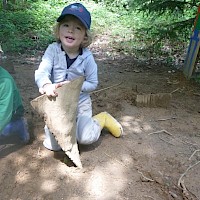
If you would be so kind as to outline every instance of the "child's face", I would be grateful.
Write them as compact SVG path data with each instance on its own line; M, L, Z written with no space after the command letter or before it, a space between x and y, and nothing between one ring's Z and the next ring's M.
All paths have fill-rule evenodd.
M76 17L69 15L64 18L59 28L59 38L61 42L64 49L78 51L80 47L81 44L85 38L86 34L86 29L79 19L76 18Z

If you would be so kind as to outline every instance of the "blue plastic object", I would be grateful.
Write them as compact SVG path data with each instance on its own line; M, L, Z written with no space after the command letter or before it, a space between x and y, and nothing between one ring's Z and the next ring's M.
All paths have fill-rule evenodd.
M4 129L1 134L5 136L17 135L23 143L25 143L29 142L30 139L30 135L29 134L26 120L23 118L21 118L15 121L11 121Z

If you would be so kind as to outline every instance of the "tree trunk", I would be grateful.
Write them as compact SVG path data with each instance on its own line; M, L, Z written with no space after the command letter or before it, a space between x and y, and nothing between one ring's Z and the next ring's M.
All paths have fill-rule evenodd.
M3 9L6 10L7 8L8 1L7 0L3 0Z

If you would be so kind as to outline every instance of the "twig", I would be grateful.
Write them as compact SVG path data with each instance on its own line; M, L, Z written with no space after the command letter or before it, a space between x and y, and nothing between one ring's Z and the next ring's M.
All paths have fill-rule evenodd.
M91 92L89 93L92 94L97 93L103 91L117 86L123 83L121 82L119 83L114 85L101 89Z
M178 117L170 117L168 118L164 118L158 119L155 121L166 121L167 120L176 119Z
M40 153L40 148L39 146L37 153L38 156Z
M136 90L135 88L137 94L138 92L138 86L136 84Z
M197 162L191 166L186 169L186 170L181 176L178 181L178 186L181 190L181 183L182 179L190 169L191 169L200 163L200 161Z
M172 134L167 131L163 129L163 130L158 131L149 133L148 135L150 135L164 132L165 133L171 136L174 136Z
M200 94L198 93L192 93L195 94L193 95L200 96Z
M184 181L183 179L180 183L181 188L182 190L182 194L184 198L185 196L188 200L189 195L190 196L184 183Z
M178 197L174 192L170 191L169 190L170 197L171 195L174 199Z
M138 174L139 172L142 176L143 180L142 181L150 182L154 182L154 180L147 177L143 175L143 173L138 170Z
M200 151L200 148L199 150L195 150L190 157L189 160L191 160L191 159L196 153Z
M181 180L180 184L182 192L183 198L185 199L189 199L193 200L194 198L192 197L195 197L196 200L199 200L199 198L197 198L197 196L187 189L184 183L184 180Z
M153 199L154 200L154 198L150 196L146 195L143 197Z
M127 168L127 166L123 163L116 159L114 159L114 160L123 166ZM113 157L104 152L105 155L111 158L113 158Z
M198 146L198 144L193 143L179 139L179 138L176 139L182 142L182 143L191 145L196 146Z
M159 139L160 139L165 142L169 144L174 146L175 145L171 143L160 137L160 135L158 135Z
M177 91L181 89L179 88L175 89L175 90L171 92L171 94L176 92Z
M164 132L165 133L171 136L176 140L181 142L185 144L189 144L192 145L197 146L197 144L189 143L191 142L184 141L178 138L176 138L169 132L163 129L163 130L158 131L149 133L148 135L157 134ZM163 140L168 143L168 142L163 139L159 138L162 140ZM169 144L171 144L170 142Z
M7 145L6 144L4 145L1 147L0 146L0 151L6 148Z

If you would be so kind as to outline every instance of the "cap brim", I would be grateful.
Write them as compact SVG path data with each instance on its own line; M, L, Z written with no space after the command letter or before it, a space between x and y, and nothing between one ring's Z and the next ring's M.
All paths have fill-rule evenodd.
M88 25L86 24L84 20L83 20L78 16L71 13L66 13L68 14L61 15L58 17L57 22L61 22L67 15L71 15L79 19L83 24L86 28L87 29L89 29Z

